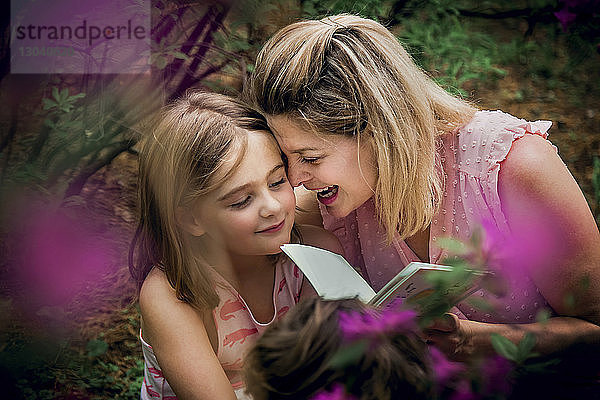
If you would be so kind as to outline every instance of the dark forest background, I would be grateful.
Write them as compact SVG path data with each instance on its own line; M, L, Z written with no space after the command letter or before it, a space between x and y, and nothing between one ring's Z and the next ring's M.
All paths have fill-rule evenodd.
M580 185L595 216L600 224L600 4L598 0L536 0L508 1L434 0L421 1L323 0L151 1L151 73L142 75L19 75L10 73L10 11L3 5L0 47L0 375L4 398L51 399L139 398L143 367L139 342L139 317L135 302L135 288L128 275L127 254L136 219L137 141L152 114L192 86L238 96L252 69L257 50L277 29L301 18L315 18L342 12L356 13L383 22L409 50L418 63L448 90L486 109L500 109L527 120L546 119L554 122L549 136Z

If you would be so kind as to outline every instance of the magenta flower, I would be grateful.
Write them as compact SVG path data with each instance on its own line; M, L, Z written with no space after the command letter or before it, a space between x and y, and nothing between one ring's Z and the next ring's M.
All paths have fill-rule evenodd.
M331 391L327 391L325 390L321 391L311 398L311 400L355 400L356 398L351 395L346 393L345 387L340 383L335 383L333 386Z
M575 20L577 16L576 14L570 12L567 6L566 5L563 9L558 12L555 12L554 14L561 24L563 29L563 31L567 31L569 27Z
M476 394L472 391L470 383L466 380L462 379L464 380L459 381L450 397L450 400L474 400L481 399L481 396Z
M381 335L414 332L417 328L416 318L417 314L414 310L395 310L389 309L384 311L380 314L374 311L362 312L340 312L339 317L339 325L344 339L351 341L361 339L373 339Z
M28 215L21 218L20 232L15 234L19 241L16 251L19 263L18 278L29 292L29 298L40 306L65 306L79 293L85 292L100 286L103 278L110 270L112 257L117 250L101 237L99 228L94 227L93 221L85 220L83 215L77 220L60 211L38 209L32 206Z
M430 345L429 349L431 360L431 364L433 371L435 380L438 387L446 387L450 382L454 380L460 375L466 371L464 364L448 360L444 354L437 348Z
M495 356L485 359L481 369L482 385L483 393L490 394L509 394L511 390L511 386L509 380L510 373L512 370L512 365L510 361L499 355L495 355Z

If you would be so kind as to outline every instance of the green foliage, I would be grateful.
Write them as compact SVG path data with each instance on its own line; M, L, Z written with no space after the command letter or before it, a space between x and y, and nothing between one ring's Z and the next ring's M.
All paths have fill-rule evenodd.
M505 70L497 66L498 55L496 43L489 34L472 30L467 20L460 18L459 13L453 2L437 0L430 1L416 9L414 15L409 18L402 19L398 36L400 40L420 66L431 74L438 83L452 93L462 96L469 96L464 88L466 83L498 78L506 74Z
M302 10L304 15L311 18L315 18L342 13L348 13L360 15L364 17L372 18L377 20L388 14L391 8L392 2L383 0L306 0L302 2Z
M50 337L36 337L22 333L13 335L0 354L0 367L10 374L21 397L30 400L51 400L75 393L79 393L81 398L91 398L95 399L110 398L129 400L138 399L143 379L144 362L138 355L124 355L119 366L108 358L109 344L104 340L102 332L98 337L87 342L85 351L81 351L66 339L55 343ZM139 328L137 321L132 321L131 324ZM123 364L132 366L124 371Z
M536 343L536 338L530 331L523 336L520 342L516 345L507 338L496 333L491 333L491 342L496 352L505 358L518 364L522 364L527 360L539 356L539 354L532 351Z

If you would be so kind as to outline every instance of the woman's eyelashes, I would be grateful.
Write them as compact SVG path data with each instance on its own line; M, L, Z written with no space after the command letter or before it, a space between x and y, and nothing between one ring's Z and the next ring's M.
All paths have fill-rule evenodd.
M318 162L321 158L322 157L300 157L300 162L306 164L314 164Z

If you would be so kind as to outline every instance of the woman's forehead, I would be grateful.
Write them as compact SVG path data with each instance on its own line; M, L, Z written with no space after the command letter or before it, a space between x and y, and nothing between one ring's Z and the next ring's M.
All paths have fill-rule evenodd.
M316 132L301 121L293 119L287 116L272 116L267 118L270 127L278 143L286 153L302 153L314 150L319 150L329 147L334 146L339 139L344 139L339 135L332 135L320 134Z

